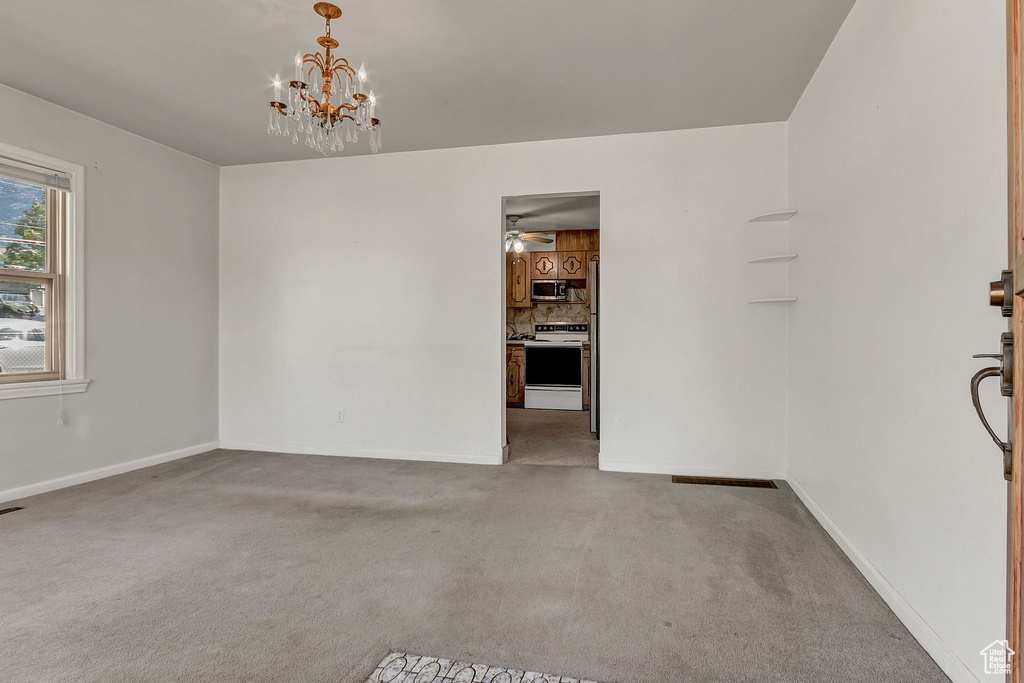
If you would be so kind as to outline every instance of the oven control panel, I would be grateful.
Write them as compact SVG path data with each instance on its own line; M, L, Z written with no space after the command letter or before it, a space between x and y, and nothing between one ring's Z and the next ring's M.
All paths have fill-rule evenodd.
M585 323L540 323L535 326L536 333L567 332L578 332L585 333L589 332L589 324Z

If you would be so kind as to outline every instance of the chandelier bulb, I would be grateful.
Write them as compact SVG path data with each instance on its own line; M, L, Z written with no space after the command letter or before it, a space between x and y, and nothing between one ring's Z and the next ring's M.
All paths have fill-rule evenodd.
M362 63L358 71L358 75L360 82L360 86L367 81L367 75L365 67L365 63Z

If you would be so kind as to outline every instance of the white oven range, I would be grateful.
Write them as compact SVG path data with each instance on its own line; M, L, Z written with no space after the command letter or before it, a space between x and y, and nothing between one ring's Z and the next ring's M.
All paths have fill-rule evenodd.
M540 323L535 326L535 340L525 342L525 409L583 410L583 342L589 340L589 325L584 323L554 322L550 323Z

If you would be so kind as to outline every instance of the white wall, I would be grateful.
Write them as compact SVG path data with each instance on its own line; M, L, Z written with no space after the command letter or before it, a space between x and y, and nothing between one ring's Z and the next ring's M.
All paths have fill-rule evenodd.
M107 474L129 462L217 441L217 272L218 170L215 166L12 89L0 85L0 141L85 165L85 223L81 233L85 241L85 376L93 381L87 392L64 397L68 424L57 427L58 396L0 400L0 499L43 491L52 480L79 481L81 473L103 468Z
M495 462L500 456L504 392L502 196L596 190L602 195L603 411L602 468L650 471L761 475L784 470L786 310L775 306L749 306L747 299L785 289L785 270L746 265L747 259L786 247L785 227L747 225L748 217L785 208L785 124L759 125L231 167L221 170L221 438L227 446L320 453ZM338 409L346 410L345 423L335 421Z
M846 539L896 591L895 606L921 641L957 681L983 677L980 650L1004 633L1005 492L1000 455L975 418L968 394L969 377L984 365L970 354L995 351L1005 321L987 305L987 285L1005 265L1006 201L1004 3L970 0L858 0L792 116L789 129L790 199L800 212L792 223L793 285L801 299L790 310L790 472ZM990 413L1002 428L1005 405L989 387Z

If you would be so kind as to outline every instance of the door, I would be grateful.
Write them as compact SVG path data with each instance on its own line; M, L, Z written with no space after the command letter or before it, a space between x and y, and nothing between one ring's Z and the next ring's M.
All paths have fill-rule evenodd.
M568 279L581 280L587 278L586 269L586 251L562 251L556 252L558 259L558 279Z
M1022 141L1022 118L1024 114L1024 101L1022 97L1022 0L1007 0L1008 103L1008 218L1009 268L1000 281L992 285L992 304L1000 306L1004 315L1009 315L1009 338L1006 334L1003 355L1012 357L1011 368L1004 359L1001 365L1004 393L1012 393L1010 416L1010 444L1006 466L1008 482L1007 499L1008 521L1007 626L1010 648L1018 655L1011 658L1012 671L1008 679L1015 683L1021 683L1021 658L1024 654L1024 644L1021 637L1022 557L1022 506L1024 499L1022 452L1024 445L1024 339L1024 211L1024 147Z
M529 261L523 254L508 253L506 257L506 274L507 280L506 295L506 307L531 307L528 271Z
M531 262L531 279L557 279L558 265L557 252L533 252L530 254Z
M520 408L524 400L524 351L522 345L515 345L506 347L506 404L513 404Z
M582 389L582 345L559 344L554 342L536 342L525 345L525 387L564 387L578 389Z

